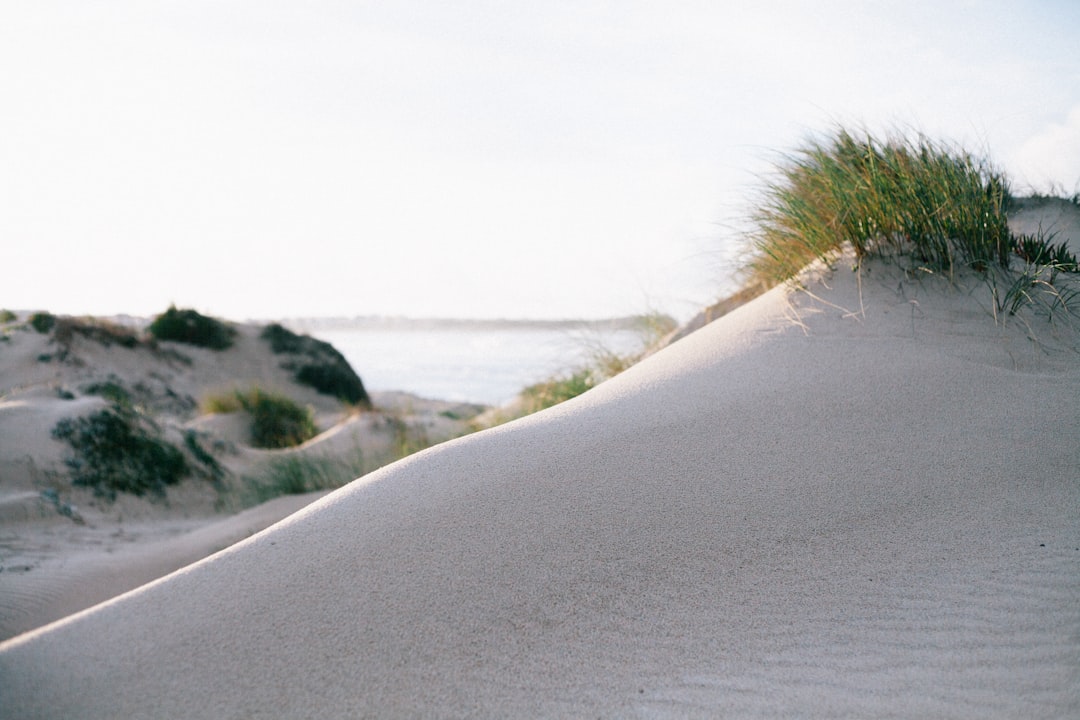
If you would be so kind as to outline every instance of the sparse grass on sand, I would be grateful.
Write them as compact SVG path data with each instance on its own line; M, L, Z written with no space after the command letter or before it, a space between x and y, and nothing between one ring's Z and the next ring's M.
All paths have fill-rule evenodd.
M659 341L675 329L676 321L670 317L659 313L651 313L636 317L639 340L639 349L631 352L617 352L601 342L585 340L587 360L580 366L525 388L519 395L519 401L507 418L500 415L496 420L503 422L548 408L580 395L606 380L619 374L638 362L655 348Z
M298 494L339 488L368 471L363 455L358 448L350 454L330 456L311 456L295 453L273 458L253 473L241 479L242 485L237 492L237 501L244 507L253 506L283 495Z
M1076 274L1078 261L1063 245L1053 245L1051 235L1013 237L1007 225L1007 211L1010 199L1008 179L989 162L963 150L919 136L915 141L899 136L882 141L867 134L858 136L840 128L829 139L809 141L804 147L784 157L752 216L756 226L750 259L744 267L745 287L765 289L793 279L812 261L829 259L848 246L859 261L870 256L886 256L907 264L909 270L950 277L964 268L980 272L992 290L995 315L1012 314L1028 304L1052 312L1060 308L1072 313L1076 310L1077 291L1054 285L1060 273Z

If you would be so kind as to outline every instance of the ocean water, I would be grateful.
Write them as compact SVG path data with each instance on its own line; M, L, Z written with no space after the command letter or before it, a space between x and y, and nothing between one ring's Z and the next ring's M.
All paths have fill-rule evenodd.
M641 347L641 334L636 330L625 328L538 327L534 324L505 323L493 326L448 323L444 325L370 323L350 327L309 325L294 328L331 343L346 357L369 391L405 391L425 398L499 405L512 400L524 387L583 365L597 348L603 347L619 353L633 352Z

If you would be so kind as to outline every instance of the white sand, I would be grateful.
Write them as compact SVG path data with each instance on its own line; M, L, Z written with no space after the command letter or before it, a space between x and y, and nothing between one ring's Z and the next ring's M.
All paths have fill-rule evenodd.
M931 278L917 283L878 263L857 276L841 262L806 294L775 289L576 400L518 422L433 448L355 482L236 546L124 596L0 645L0 695L6 716L59 718L482 717L850 717L1056 718L1080 716L1080 341L1075 324L1032 319L995 324L979 281L961 277L951 289Z
M338 401L295 383L265 342L258 339L259 327L240 326L235 346L223 353L163 342L162 347L186 354L188 362L143 346L131 349L74 336L66 363L56 359L62 346L51 336L28 329L12 330L0 344L0 641L51 622L132 589L218 551L269 526L326 493L283 498L231 517L239 493L222 493L206 478L192 477L169 489L166 500L122 496L114 503L95 497L89 489L73 487L63 461L70 448L50 436L59 420L95 412L108 405L102 397L83 394L91 384L119 380L130 391L140 388L137 402L148 405L169 440L183 446L182 430L198 431L204 448L225 447L216 457L232 474L225 484L238 487L270 459L290 455L342 457L353 461L359 453L370 470L396 457L394 421L404 422L436 441L462 434L468 422L451 420L441 413L450 409L466 415L470 408L393 393L373 395L377 407L387 410L352 414ZM197 412L196 401L210 394L254 385L283 392L314 409L319 424L327 430L298 449L271 451L250 448L250 420L245 414L209 415ZM52 503L41 492L57 493ZM64 516L58 508L78 508ZM75 397L63 400L60 390Z

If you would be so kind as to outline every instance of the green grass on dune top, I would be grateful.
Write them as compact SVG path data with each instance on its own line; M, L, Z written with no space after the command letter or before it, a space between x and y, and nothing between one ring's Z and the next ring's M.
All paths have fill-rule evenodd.
M956 147L921 136L911 139L897 135L884 140L840 128L823 139L814 139L782 158L771 181L767 182L751 217L750 257L743 267L744 290L757 293L795 278L814 260L827 260L849 247L860 262L867 257L889 257L916 271L949 277L966 268L981 274L992 291L995 316L1010 315L1029 304L1052 313L1061 308L1072 316L1080 303L1080 290L1074 287L1078 261L1064 243L1054 244L1052 234L1013 236L1007 223L1011 197L1007 178L987 160ZM1073 276L1066 283L1056 282L1063 273Z

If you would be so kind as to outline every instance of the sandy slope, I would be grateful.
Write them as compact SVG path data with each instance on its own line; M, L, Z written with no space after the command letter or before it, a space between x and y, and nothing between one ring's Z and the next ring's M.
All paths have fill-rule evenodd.
M521 421L445 444L371 474L236 546L110 602L0 645L0 696L12 717L886 717L1055 718L1080 716L1080 336L1075 323L1029 318L994 324L984 286L976 278L914 281L878 262L856 275L841 261L800 293L774 289L574 401Z
M224 353L172 343L132 348L75 335L68 344L28 328L12 329L0 343L0 641L40 626L158 578L264 529L325 493L285 498L236 515L243 499L219 489L205 477L193 476L168 490L166 499L123 497L109 503L86 489L72 486L63 461L70 449L49 435L60 419L87 415L107 407L107 400L88 391L96 382L119 381L162 429L165 437L182 449L182 431L196 430L201 443L230 472L225 489L241 486L244 475L257 476L265 462L293 454L310 457L363 455L365 468L372 469L395 458L394 422L403 421L433 441L463 433L467 423L452 421L438 413L451 407L466 415L468 408L390 393L373 398L381 411L354 414L335 399L298 384L259 336L260 326L240 325L235 345ZM282 393L313 409L323 433L296 450L268 451L250 447L250 424L245 414L211 415L201 413L197 403L207 395L255 385Z

